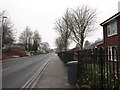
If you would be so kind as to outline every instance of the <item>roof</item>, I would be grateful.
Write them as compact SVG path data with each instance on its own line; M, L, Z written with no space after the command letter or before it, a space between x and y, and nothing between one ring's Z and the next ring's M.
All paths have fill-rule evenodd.
M81 49L78 47L71 49L71 51L76 51Z
M100 24L102 26L108 23L116 18L120 16L120 12L118 12L118 13L114 15Z
M98 41L85 47L83 48L86 49L92 49L97 47L103 44L103 40L99 41Z

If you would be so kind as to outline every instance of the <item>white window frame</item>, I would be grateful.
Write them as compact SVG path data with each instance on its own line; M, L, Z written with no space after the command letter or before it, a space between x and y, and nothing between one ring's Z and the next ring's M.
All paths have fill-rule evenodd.
M117 23L115 19L114 21L110 22L107 26L107 36L109 37L117 34ZM114 29L114 33L113 31ZM113 26L114 26L114 27L113 28Z
M108 59L109 61L113 61L113 52L116 53L116 55L114 55L114 61L117 61L117 52L116 50L115 52L113 51L115 47L117 51L117 47L118 46L108 46Z

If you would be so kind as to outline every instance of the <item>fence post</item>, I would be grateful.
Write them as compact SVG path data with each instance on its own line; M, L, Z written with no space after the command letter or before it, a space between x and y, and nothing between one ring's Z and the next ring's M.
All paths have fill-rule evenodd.
M118 55L119 57L120 55L119 51L120 47L117 47L116 51L117 55L116 54L117 58L116 57L117 61L117 77L116 75L117 83L116 84L118 89L120 89L119 83L120 85L120 74L119 67L120 69L119 64L120 56L118 59Z
M99 54L100 66L100 71L101 75L100 80L100 86L101 90L103 90L103 84L104 86L103 81L103 64L104 66L103 62L104 64L103 60L104 62L103 57L103 49L101 48L99 48Z

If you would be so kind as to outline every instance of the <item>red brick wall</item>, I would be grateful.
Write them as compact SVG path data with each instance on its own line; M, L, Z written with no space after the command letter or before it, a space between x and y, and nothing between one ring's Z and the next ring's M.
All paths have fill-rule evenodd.
M117 29L118 29L118 46L119 46L118 48L119 48L118 54L119 54L119 57L118 56L119 60L120 60L120 16L117 18ZM119 61L120 62L120 61ZM119 64L120 65L120 64Z
M120 15L117 19L117 25L118 33L119 45L120 47Z
M105 50L106 48L105 52L107 53L107 47L110 46L118 46L118 54L119 66L120 64L120 15L117 19L117 27L118 31L116 32L119 34L108 37L107 34L107 25L106 23L103 27L103 31L104 43L103 43ZM105 57L106 59L107 61L107 57Z
M118 34L116 35L115 35L108 37L107 34L107 25L106 23L103 27L103 33L104 37L103 35L104 39L104 46L111 46L116 45L120 46L120 15L117 19L117 26L118 32L117 30Z

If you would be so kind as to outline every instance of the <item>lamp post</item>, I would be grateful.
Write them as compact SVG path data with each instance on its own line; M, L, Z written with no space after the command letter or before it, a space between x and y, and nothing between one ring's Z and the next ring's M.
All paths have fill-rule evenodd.
M5 16L1 16L1 22L0 35L0 60L2 60L2 43L3 31L3 23L5 18L8 18Z

